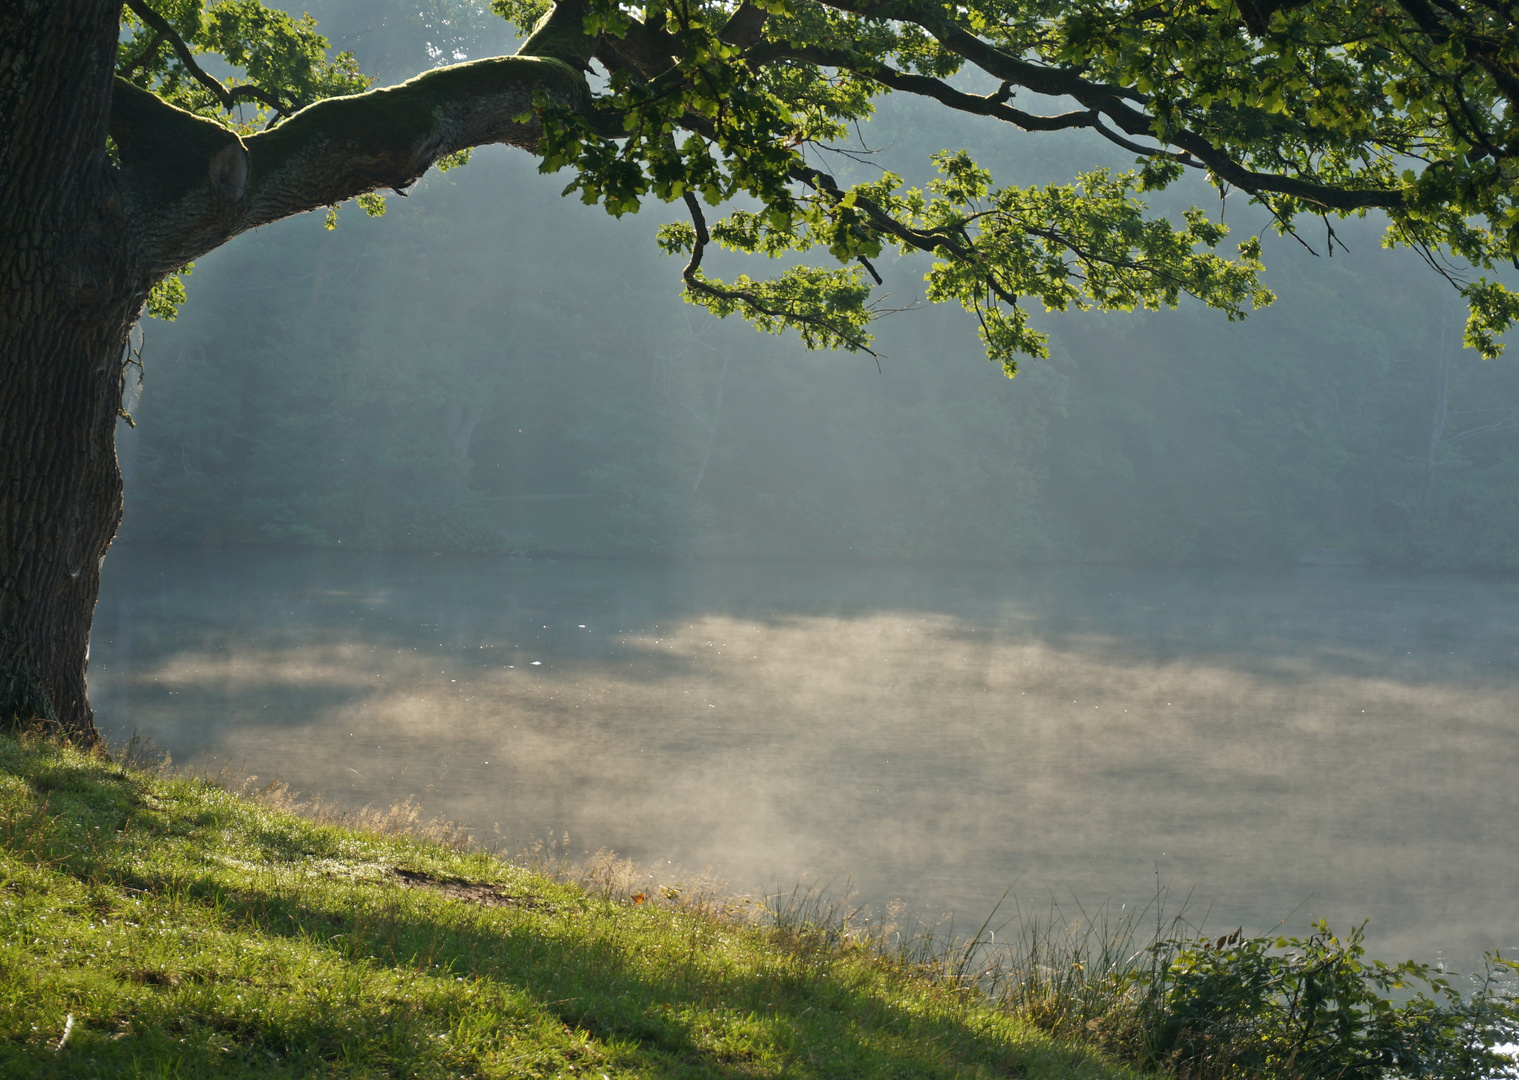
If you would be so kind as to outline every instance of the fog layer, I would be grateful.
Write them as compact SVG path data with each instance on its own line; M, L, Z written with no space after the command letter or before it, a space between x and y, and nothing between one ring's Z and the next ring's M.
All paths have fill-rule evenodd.
M1020 900L1144 901L1159 878L1214 909L1209 921L1266 930L1285 917L1373 918L1372 941L1385 951L1466 956L1517 940L1514 863L1503 855L1518 818L1511 702L1518 687L1514 582L1320 569L1228 572L1083 568L1029 572L769 564L613 564L241 552L188 558L131 551L115 563L95 647L93 695L118 734L144 730L180 756L202 754L359 806L418 795L431 811L461 818L510 850L569 831L575 851L610 846L641 861L715 867L743 891L823 879L877 905L899 896L926 910L981 918L1010 884Z

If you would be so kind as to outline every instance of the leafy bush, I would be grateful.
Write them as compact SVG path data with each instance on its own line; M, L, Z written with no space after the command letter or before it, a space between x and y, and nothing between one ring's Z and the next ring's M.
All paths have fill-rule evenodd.
M1154 962L1125 975L1139 998L1147 1037L1143 1056L1185 1078L1259 1077L1286 1080L1372 1080L1385 1077L1487 1078L1519 1076L1514 1059L1496 1048L1515 1040L1519 1015L1509 982L1519 965L1494 954L1468 994L1462 994L1443 973L1411 961L1393 965L1364 959L1362 926L1341 940L1320 920L1309 937L1243 937L1239 932L1211 941L1160 940L1147 949Z
M1151 905L1114 914L1105 908L1071 918L1056 903L1045 916L1019 910L1012 924L967 940L949 940L927 928L895 949L935 960L942 978L997 999L1005 1010L1060 1038L1081 1038L1126 1061L1183 1080L1392 1080L1519 1080L1514 1044L1519 1043L1519 962L1489 953L1483 973L1464 980L1412 960L1393 965L1364 958L1364 924L1341 939L1320 919L1308 937L1227 935L1205 939L1181 917L1161 919L1164 889ZM1156 917L1149 932L1143 928L1147 914Z

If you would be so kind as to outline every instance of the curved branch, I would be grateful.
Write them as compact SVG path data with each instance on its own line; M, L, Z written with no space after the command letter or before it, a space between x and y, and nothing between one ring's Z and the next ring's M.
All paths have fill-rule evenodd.
M824 5L864 17L899 19L924 28L945 48L1006 83L1050 97L1070 96L1088 109L1102 113L1128 137L1154 137L1153 118L1130 103L1146 104L1148 99L1127 89L1089 81L1074 71L1032 63L1002 51L936 11L928 12L913 4L894 0L820 0ZM1405 195L1400 189L1343 188L1294 177L1251 170L1195 132L1182 129L1166 133L1165 141L1198 159L1223 181L1253 195L1268 192L1286 195L1328 210L1354 210L1372 207L1394 209L1405 205Z
M1034 63L1008 53L984 41L949 18L941 10L930 10L908 0L819 0L823 5L863 17L898 20L919 26L935 38L942 46L1002 80L1042 95L1054 97L1071 96L1086 105L1091 98L1113 97L1147 104L1148 98L1124 87L1091 82L1072 70Z
M759 45L746 53L746 59L757 66L785 59L837 68L873 80L890 89L932 98L957 111L999 119L1030 131L1050 131L1095 126L1098 116L1093 109L1050 116L1029 113L1006 105L1007 96L1004 92L988 95L973 95L958 90L939 79L900 71L886 64L860 57L843 50L778 42Z
M893 90L931 98L957 111L999 119L1028 131L1052 131L1082 128L1093 130L1115 144L1142 156L1172 158L1196 169L1203 167L1191 154L1144 146L1123 137L1105 126L1097 108L1052 115L1032 114L1006 104L1010 88L1006 81L996 94L974 95L957 90L940 79L899 71L885 64L860 58L844 51L811 46L770 43L751 50L745 57L758 66L780 59L793 59L848 71L873 80Z
M278 127L242 139L222 125L183 111L119 78L115 85L110 124L122 158L119 184L128 217L136 227L140 261L157 278L248 229L382 188L405 189L440 156L491 142L535 149L542 130L536 102L585 111L591 96L582 74L553 57L520 55L487 59L436 70L394 87L323 100L296 113Z
M1151 157L1165 157L1173 159L1183 165L1194 168L1205 168L1190 152L1177 152L1155 147L1148 147L1134 142L1114 132L1102 123L1099 115L1091 129L1114 144L1140 156Z

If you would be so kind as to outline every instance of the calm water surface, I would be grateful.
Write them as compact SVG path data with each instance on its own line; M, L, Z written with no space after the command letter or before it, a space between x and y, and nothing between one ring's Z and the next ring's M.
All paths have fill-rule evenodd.
M893 898L977 923L1011 884L1019 901L1144 902L1159 877L1218 928L1301 929L1320 914L1342 927L1367 917L1374 951L1468 964L1485 948L1519 946L1519 579L1320 568L1237 571L1093 567L957 568L785 563L632 563L124 548L108 557L89 680L101 727L114 739L140 732L182 760L201 755L355 806L418 795L429 811L460 819L515 846L568 831L576 850L610 847L643 862L716 867L736 890L761 891L802 879L852 883L860 899L878 906Z

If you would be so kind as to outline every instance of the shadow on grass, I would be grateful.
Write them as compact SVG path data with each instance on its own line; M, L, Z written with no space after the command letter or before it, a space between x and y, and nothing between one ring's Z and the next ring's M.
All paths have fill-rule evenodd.
M780 946L712 917L662 909L634 908L538 880L548 904L487 907L405 885L391 873L381 882L314 876L301 857L340 855L339 833L285 817L249 822L247 804L190 798L179 808L103 760L64 767L40 762L25 779L44 807L25 851L10 843L12 857L65 874L97 892L96 911L117 920L143 897L169 897L200 930L174 930L186 943L177 968L172 948L147 964L123 954L64 960L40 978L61 979L80 1021L64 1053L32 1036L0 1045L0 1069L6 1076L465 1075L599 1075L598 1070L674 1076L752 1077L761 1075L907 1077L1113 1074L1095 1053L1021 1038L1008 1019L966 1003L886 962L833 946ZM265 864L227 874L215 854L224 830L237 827L262 853ZM170 839L211 854L177 859L160 847ZM0 970L0 985L25 974Z

